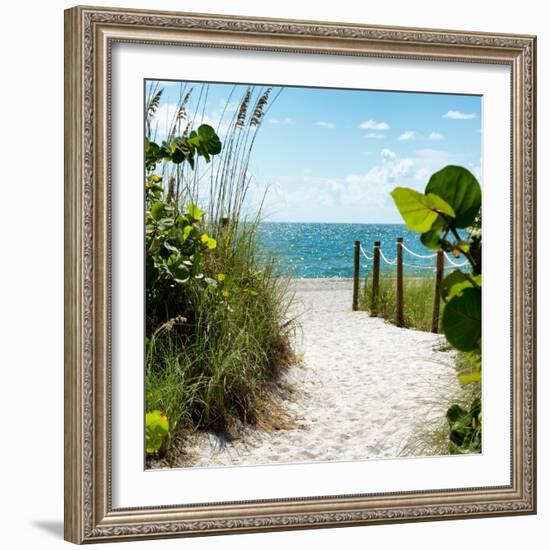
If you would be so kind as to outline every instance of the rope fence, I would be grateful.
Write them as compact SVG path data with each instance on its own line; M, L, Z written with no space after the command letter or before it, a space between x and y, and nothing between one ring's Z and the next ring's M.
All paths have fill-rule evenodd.
M365 250L359 241L354 242L354 273L353 302L352 307L355 312L358 308L360 259L361 255L368 263L362 267L367 268L372 264L372 291L370 312L372 316L376 316L377 312L380 272L380 262L396 269L396 286L397 290L396 311L396 326L403 326L403 308L404 304L403 293L403 267L410 267L416 269L430 270L435 272L435 281L434 302L432 320L432 332L438 332L440 304L440 287L445 269L451 267L462 267L468 265L468 261L456 262L447 252L439 251L429 254L420 254L412 250L405 245L402 238L398 238L396 244L396 257L391 259L386 256L382 250L380 241L374 241L372 254ZM427 260L435 260L432 265L404 262L403 257L404 251L415 258Z
M431 259L437 257L437 252L430 255L420 255L411 250L402 243L401 244L402 248L412 256L423 259ZM455 262L449 255L447 252L443 252L444 255L449 264L455 267L463 267L469 264L467 260L460 263ZM425 265L427 264L418 264L403 262L403 265L407 267L412 267L422 269L430 269L435 271L435 266ZM388 265L395 266L397 262L397 257L391 260L386 257L380 248L380 255L382 260ZM359 245L362 256L368 261L374 261L374 255L370 255L363 247L362 245ZM446 269L449 266L445 266Z

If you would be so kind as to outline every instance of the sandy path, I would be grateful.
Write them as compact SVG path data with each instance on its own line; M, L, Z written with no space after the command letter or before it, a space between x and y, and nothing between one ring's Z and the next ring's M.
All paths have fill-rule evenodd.
M209 466L304 462L327 460L354 460L379 457L392 457L414 454L410 447L411 437L428 422L442 421L451 396L461 394L451 352L439 351L443 339L440 335L398 328L366 313L351 311L351 280L307 280L293 281L296 294L295 310L300 316L301 330L295 346L303 355L303 364L290 369L285 378L296 390L284 405L299 427L295 429L273 432L253 431L241 439L228 442L213 434L202 434L187 442L188 448L194 458L179 465L200 467Z

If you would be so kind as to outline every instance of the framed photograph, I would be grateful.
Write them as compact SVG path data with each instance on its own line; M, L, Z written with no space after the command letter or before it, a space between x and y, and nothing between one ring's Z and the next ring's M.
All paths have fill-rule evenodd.
M79 543L527 514L536 513L535 241L536 207L536 37L529 36L75 6L65 12L65 539Z

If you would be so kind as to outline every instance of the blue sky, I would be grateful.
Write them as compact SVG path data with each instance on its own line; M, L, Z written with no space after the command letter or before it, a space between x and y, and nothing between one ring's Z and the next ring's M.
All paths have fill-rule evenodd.
M255 145L250 168L254 183L248 199L249 209L254 211L267 188L267 193L262 213L263 219L273 221L356 223L397 223L402 222L388 193L396 186L407 186L423 190L431 174L447 164L457 164L467 167L481 180L481 96L294 87L275 88L272 92L269 107ZM202 121L220 128L222 143L228 119L235 111L247 87L242 85L160 82L164 92L157 118L159 140L177 106L180 95L193 88L189 106L189 112L198 111L195 127ZM260 95L264 88L256 85L255 92ZM221 121L223 107L227 104L225 116Z

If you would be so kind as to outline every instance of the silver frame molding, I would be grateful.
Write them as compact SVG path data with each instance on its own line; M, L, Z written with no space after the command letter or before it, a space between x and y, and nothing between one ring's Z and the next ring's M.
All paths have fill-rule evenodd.
M76 7L65 11L65 488L65 539L76 543L266 531L467 518L536 513L536 182L536 81L536 37L531 36L372 26L365 25L104 8ZM110 431L110 103L110 47L117 42L128 42L313 53L500 64L510 67L512 78L512 161L510 183L512 190L512 350L511 411L512 425L511 482L509 486L272 500L124 509L113 509L111 502Z

